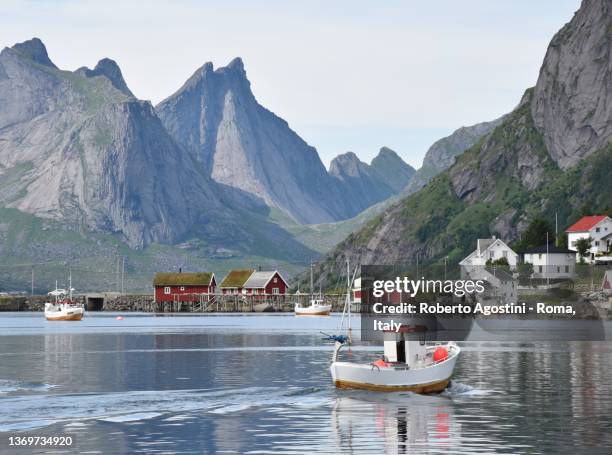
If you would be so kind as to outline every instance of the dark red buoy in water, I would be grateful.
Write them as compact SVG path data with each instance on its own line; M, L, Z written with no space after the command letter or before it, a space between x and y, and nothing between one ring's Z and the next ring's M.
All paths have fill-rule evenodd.
M434 362L439 362L447 359L448 357L448 352L445 348L441 347L439 347L434 351L433 358Z

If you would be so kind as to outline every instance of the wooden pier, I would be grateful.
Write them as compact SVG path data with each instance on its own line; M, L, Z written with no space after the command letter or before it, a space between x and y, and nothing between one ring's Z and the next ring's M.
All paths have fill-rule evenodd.
M296 302L307 307L312 296L304 294L267 295L203 294L195 298L191 298L187 301L155 302L152 295L115 295L104 300L102 311L122 311L160 313L176 313L180 312L197 313L289 312L293 312ZM343 311L346 294L328 294L323 296L324 303L332 305L332 311Z

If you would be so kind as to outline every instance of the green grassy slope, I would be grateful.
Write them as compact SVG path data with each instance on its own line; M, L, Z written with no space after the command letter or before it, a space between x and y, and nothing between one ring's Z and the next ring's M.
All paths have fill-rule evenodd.
M298 261L294 259L272 259L268 256L253 254L246 255L233 251L210 247L198 241L186 242L175 246L154 244L142 250L133 250L112 235L108 234L74 231L57 222L41 219L14 209L0 208L0 291L15 290L30 290L32 268L34 272L35 288L36 292L46 292L54 286L57 279L64 287L72 270L74 288L80 291L116 291L120 289L120 279L117 273L121 268L121 261L125 256L125 290L132 292L150 292L154 273L161 271L213 271L220 280L227 271L233 268L255 268L259 266L281 270L285 276L291 276L304 267L309 258Z

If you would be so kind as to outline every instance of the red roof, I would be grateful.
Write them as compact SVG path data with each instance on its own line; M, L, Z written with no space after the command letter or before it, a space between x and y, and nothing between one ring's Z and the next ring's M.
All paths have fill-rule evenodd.
M584 216L574 224L567 229L566 232L584 232L588 231L596 225L608 217L604 215L598 215L596 216Z

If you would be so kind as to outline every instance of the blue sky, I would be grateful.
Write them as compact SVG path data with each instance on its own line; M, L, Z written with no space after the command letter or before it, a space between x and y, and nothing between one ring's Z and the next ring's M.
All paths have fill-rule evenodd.
M75 69L84 65L92 67L103 56L117 60L131 89L138 97L158 102L175 91L203 62L212 61L216 67L226 65L234 56L242 56L255 95L262 104L289 122L293 129L318 150L326 166L335 155L351 150L368 162L383 144L394 149L408 162L417 168L430 144L459 127L495 118L513 109L525 88L534 85L549 41L557 30L570 20L580 0L493 0L383 1L224 1L14 0L3 0L0 6L0 44L5 47L37 35L46 43L51 59L63 69Z

